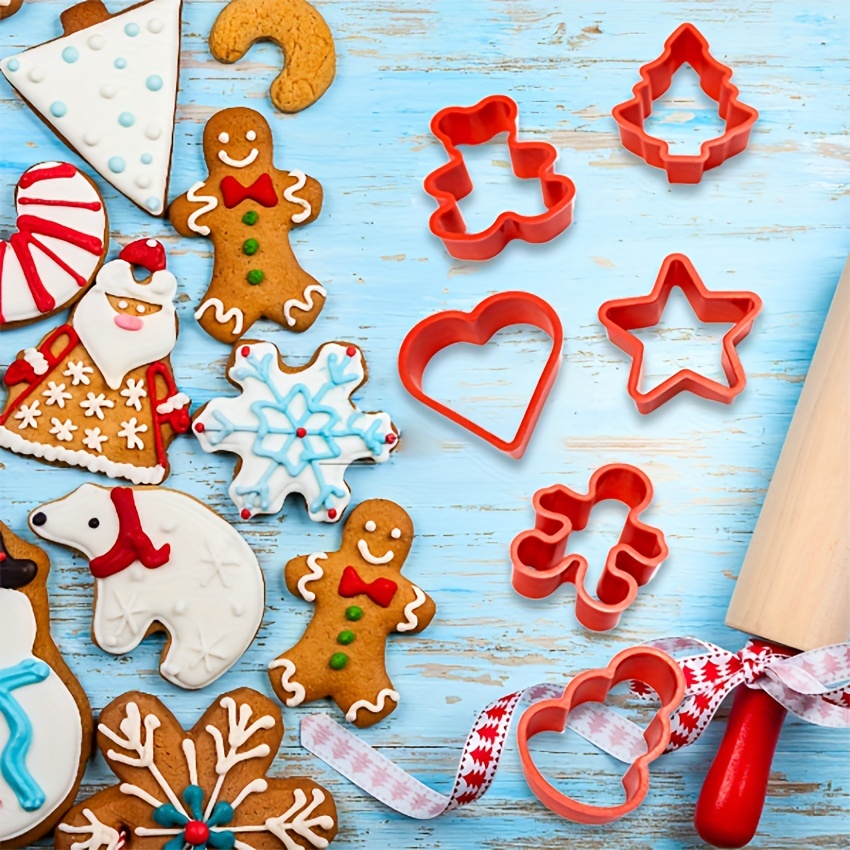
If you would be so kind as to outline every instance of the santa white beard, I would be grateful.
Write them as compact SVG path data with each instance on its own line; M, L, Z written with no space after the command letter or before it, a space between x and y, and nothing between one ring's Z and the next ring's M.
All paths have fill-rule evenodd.
M103 375L110 388L118 391L127 373L140 366L152 363L170 354L176 342L177 328L173 303L167 302L158 312L142 317L143 328L133 331L124 329L115 324L114 318L118 315L109 302L105 292L95 286L80 300L74 312L73 321L74 327L85 349Z

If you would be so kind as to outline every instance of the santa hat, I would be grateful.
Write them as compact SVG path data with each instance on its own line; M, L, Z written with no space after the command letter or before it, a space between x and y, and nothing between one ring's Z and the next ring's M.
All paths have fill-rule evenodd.
M98 273L94 289L101 291L108 295L127 298L163 306L171 303L176 293L177 283L173 274L166 270L166 257L164 248L161 243L153 239L133 241L123 248L118 259L105 264ZM141 283L134 279L132 266L142 267L152 274L149 282Z

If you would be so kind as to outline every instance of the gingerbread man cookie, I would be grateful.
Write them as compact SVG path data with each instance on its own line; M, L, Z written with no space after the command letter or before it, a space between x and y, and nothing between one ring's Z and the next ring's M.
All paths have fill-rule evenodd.
M293 559L285 567L285 581L290 592L316 604L315 613L300 642L269 664L269 676L277 696L290 707L330 696L350 721L362 729L378 722L395 710L400 698L385 669L385 648L388 635L393 632L408 634L419 633L428 626L436 613L435 601L400 573L414 538L413 522L403 509L391 501L375 499L360 504L349 516L344 528L342 544L336 552L319 552Z
M298 333L310 327L319 315L327 295L323 286L300 266L289 243L289 230L316 220L322 207L322 188L316 180L297 170L285 171L276 169L273 160L273 137L266 119L254 110L240 107L217 112L207 123L203 137L204 156L210 174L173 202L168 213L173 226L184 236L206 236L212 240L214 256L212 281L194 317L209 334L222 342L233 343L261 317L270 319Z
M56 829L54 845L57 850L119 850L124 847L140 850L234 850L324 850L337 834L337 812L331 793L307 777L266 778L283 738L282 713L270 699L249 688L241 688L217 698L188 733L155 696L137 692L127 693L102 709L96 740L106 762L120 782L89 797L69 811Z
M19 10L23 4L24 0L0 0L0 20L11 16Z

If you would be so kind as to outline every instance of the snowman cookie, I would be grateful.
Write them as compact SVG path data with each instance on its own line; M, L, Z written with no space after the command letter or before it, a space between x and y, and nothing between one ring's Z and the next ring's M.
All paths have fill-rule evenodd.
M375 724L395 710L400 698L388 675L385 663L386 642L390 633L417 634L428 626L436 613L435 601L400 573L414 538L413 524L407 513L393 501L367 500L352 511L345 524L341 546L336 552L320 552L292 559L285 567L285 582L290 592L315 605L315 612L300 642L269 664L269 676L276 695L290 707L328 697L337 703L348 721L362 728Z
M64 661L51 636L46 582L51 563L42 550L21 540L0 521L0 848L26 847L50 832L76 795L89 753L92 727L91 710L84 691Z
M233 850L324 850L337 833L337 813L332 795L306 776L267 778L283 738L281 711L270 699L247 687L217 697L191 730L186 732L170 711L154 696L138 692L126 693L102 709L97 730L97 742L105 761L119 781L71 808L55 831L55 850L117 850L124 846L138 850Z
M265 588L262 572L253 551L235 529L202 503L185 494L165 488L104 487L86 483L67 496L33 510L29 520L33 531L45 539L73 548L87 557L95 585L92 633L95 644L115 656L133 651L148 634L165 631L168 635L160 667L163 678L186 690L205 687L227 671L243 655L258 631L264 611Z
M290 230L313 222L320 213L323 197L321 184L299 170L279 170L274 165L272 132L265 118L253 110L239 106L216 113L209 119L203 134L203 151L209 174L172 203L167 214L181 236L207 236L212 242L214 258L212 279L195 316L206 332L222 342L234 343L262 316L290 330L301 333L315 323L327 296L324 287L300 266L289 242Z

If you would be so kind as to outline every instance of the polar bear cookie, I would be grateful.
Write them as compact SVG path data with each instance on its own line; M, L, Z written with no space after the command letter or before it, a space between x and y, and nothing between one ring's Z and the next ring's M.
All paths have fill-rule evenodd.
M85 692L64 661L51 636L46 582L51 564L44 551L19 539L0 521L0 805L0 848L25 848L50 832L76 795L91 748L92 714Z
M268 665L273 690L285 704L292 707L327 697L334 700L350 722L362 728L375 724L396 709L400 697L388 675L385 662L386 641L390 633L416 634L428 627L436 612L435 602L415 584L400 574L414 538L413 524L406 511L391 501L374 499L362 503L352 511L345 524L341 546L336 552L319 552L293 559L285 567L286 586L292 594L316 605L313 617L300 641Z
M134 650L147 635L163 630L168 636L160 667L162 676L174 684L190 690L205 687L227 671L245 652L258 631L264 611L264 578L253 551L236 531L209 508L188 495L165 488L104 487L86 483L66 497L43 505L31 513L29 521L34 532L46 539L77 550L87 557L95 585L92 634L95 644L111 654L120 655Z

